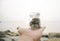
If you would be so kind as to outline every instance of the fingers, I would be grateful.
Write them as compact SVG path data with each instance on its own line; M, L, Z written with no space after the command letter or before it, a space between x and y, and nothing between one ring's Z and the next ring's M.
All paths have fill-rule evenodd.
M41 27L38 32L39 32L39 33L41 36L46 27Z
M22 32L20 28L18 26L17 28L18 32L21 36L22 34Z
M42 27L41 30L42 33L44 31L46 27Z
M25 32L27 30L21 27L17 27L18 32L21 33Z
M19 34L19 27L17 27L18 32Z
M19 31L23 29L22 27L17 27L18 32Z

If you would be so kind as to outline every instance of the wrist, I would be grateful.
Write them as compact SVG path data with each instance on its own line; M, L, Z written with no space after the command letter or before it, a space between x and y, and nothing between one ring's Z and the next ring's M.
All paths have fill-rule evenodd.
M19 40L28 41L34 41L34 40L31 36L27 35L23 35L19 38L22 38Z

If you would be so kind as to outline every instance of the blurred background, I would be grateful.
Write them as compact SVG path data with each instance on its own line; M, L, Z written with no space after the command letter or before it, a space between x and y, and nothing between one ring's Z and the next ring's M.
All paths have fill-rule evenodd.
M39 12L40 14L41 26L46 26L46 28L44 32L44 33L55 32L60 32L60 0L0 0L0 31L4 31L9 29L10 30L14 32L17 32L17 29L15 29L19 26L24 28L28 28L29 27L30 17L31 16L29 16L31 12Z
M0 0L0 41L17 41L19 38L19 34L17 32L17 27L19 26L25 28L29 28L29 23L31 18L30 17L31 12L36 12L40 13L40 17L41 25L43 28L45 25L46 28L42 36L42 37L41 41L60 41L60 0Z

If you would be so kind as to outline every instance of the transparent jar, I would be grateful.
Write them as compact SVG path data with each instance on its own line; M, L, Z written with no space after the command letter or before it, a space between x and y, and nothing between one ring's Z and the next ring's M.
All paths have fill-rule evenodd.
M40 27L40 20L39 16L40 18L40 13L32 12L30 15L31 21L30 22L30 26L32 30L39 29Z

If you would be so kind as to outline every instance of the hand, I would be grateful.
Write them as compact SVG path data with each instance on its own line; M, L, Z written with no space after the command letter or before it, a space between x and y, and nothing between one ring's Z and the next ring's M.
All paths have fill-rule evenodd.
M23 36L24 39L24 35L25 36L28 36L29 37L33 39L33 41L41 41L40 40L40 39L45 28L44 26L43 28L42 28L35 30L27 29L21 28L19 29L18 27L18 31L21 36ZM24 41L26 40L22 40ZM28 39L27 41L29 41ZM27 37L25 37L25 38L26 38ZM32 41L31 39L30 40Z

